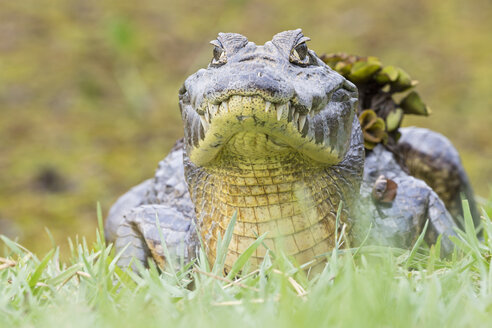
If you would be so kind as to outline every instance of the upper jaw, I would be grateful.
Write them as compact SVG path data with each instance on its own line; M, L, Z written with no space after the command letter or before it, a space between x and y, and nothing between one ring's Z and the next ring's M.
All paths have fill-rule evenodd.
M223 99L219 104L206 101L202 102L201 106L196 111L200 118L201 124L206 134L210 126L217 117L226 115L230 113L241 114L241 112L237 110L238 104L241 102L247 106L256 102L259 106L258 111L263 111L267 114L276 117L277 121L285 120L298 130L302 134L309 112L299 110L294 99L281 102L275 99L266 99L258 95L253 94L249 95L236 95L225 97Z
M195 106L191 105L195 112L199 115L201 123L205 133L207 132L210 126L216 117L228 114L233 109L235 109L236 114L240 114L241 109L239 104L248 106L254 98L259 111L265 111L265 113L274 113L278 121L285 120L298 130L304 137L309 134L309 129L306 123L310 117L313 117L326 107L328 103L338 96L338 92L343 90L347 91L347 86L343 82L321 97L317 97L316 102L312 99L299 99L295 93L288 97L278 97L262 90L248 90L242 91L217 93L203 97L201 102ZM234 106L229 105L234 102ZM349 89L348 91L354 91Z

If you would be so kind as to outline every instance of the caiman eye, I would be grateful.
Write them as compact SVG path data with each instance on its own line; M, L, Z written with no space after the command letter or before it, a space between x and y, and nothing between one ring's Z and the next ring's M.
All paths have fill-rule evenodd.
M289 60L293 63L295 64L302 65L309 65L311 61L310 54L309 56L308 48L305 42L301 42L296 46L292 49Z
M224 49L217 45L215 45L213 51L213 56L211 64L217 66L219 66L225 64L227 61L226 53Z
M295 54L300 60L304 60L307 54L308 49L306 43L303 42L294 48L293 50Z

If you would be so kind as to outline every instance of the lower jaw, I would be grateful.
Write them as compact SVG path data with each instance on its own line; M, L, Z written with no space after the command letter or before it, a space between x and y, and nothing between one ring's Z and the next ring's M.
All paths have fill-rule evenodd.
M235 260L260 236L266 233L263 245L259 246L251 258L254 265L258 264L266 254L267 248L276 251L281 251L290 256L299 264L313 260L316 256L330 251L335 245L336 214L340 200L347 204L347 196L341 191L347 189L339 186L343 179L337 179L337 172L331 167L320 167L281 146L266 142L264 137L257 140L255 148L242 147L240 142L233 143L217 157L215 164L207 167L196 167L187 173L190 184L190 192L196 209L198 230L205 245L208 258L211 263L215 261L218 235L223 237L233 215L237 212L237 218L227 256L225 266L226 270L230 269ZM350 221L348 211L342 211L340 227ZM272 148L278 147L278 153L272 153Z

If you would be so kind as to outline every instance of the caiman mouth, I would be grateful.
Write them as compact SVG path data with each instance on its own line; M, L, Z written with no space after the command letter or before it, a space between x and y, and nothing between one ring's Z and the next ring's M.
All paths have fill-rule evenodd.
M264 134L269 142L279 147L289 148L321 164L333 165L339 162L345 153L350 136L343 132L351 129L352 117L339 117L339 125L335 127L341 133L333 133L328 125L329 117L341 108L332 108L327 104L335 98L340 98L336 91L342 90L343 86L327 96L324 104L317 104L318 110L312 110L297 106L295 98L283 102L257 94L236 94L216 97L213 101L203 100L197 109L192 109L191 103L185 106L194 113L187 113L188 119L197 120L198 115L200 124L191 124L187 127L195 131L196 137L189 150L189 159L197 165L205 165L213 161L222 148L238 135ZM353 108L347 109L353 113ZM251 139L250 143L257 142ZM343 101L347 99L337 99Z
M234 95L220 102L220 104L214 104L210 102L204 102L201 107L197 111L206 136L211 131L216 131L215 125L226 123L235 125L235 129L229 129L230 125L227 125L227 131L223 131L223 136L227 138L247 128L252 132L251 128L259 133L263 132L267 135L270 135L271 130L265 129L265 126L273 126L285 129L291 128L289 132L298 132L291 134L289 138L285 138L286 145L296 144L295 140L289 140L293 138L306 137L308 130L306 123L308 114L301 114L299 110L296 110L294 105L291 101L280 103L273 103L258 95L245 96L241 95Z

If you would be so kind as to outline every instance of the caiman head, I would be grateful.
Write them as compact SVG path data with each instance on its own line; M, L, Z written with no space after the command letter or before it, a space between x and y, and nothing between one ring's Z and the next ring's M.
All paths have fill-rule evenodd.
M355 115L358 98L356 87L321 61L305 44L309 39L299 29L276 34L272 40L260 46L248 41L243 35L231 33L219 33L218 38L211 42L214 47L212 60L206 69L201 69L186 80L179 95L186 142L185 173L190 193L196 209L198 229L206 246L210 260L214 259L218 232L223 235L233 213L237 212L238 217L229 251L227 266L258 236L267 232L265 243L274 249L282 245L286 252L302 262L334 247L335 217L339 204L343 201L342 223L350 225L350 208L354 194L358 194L363 164L363 151L360 127ZM260 260L266 251L260 247L254 256Z

